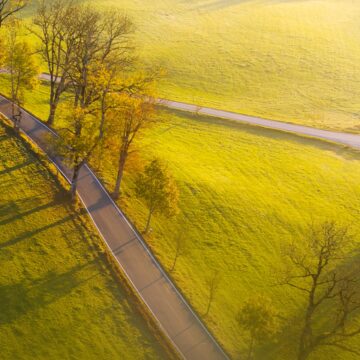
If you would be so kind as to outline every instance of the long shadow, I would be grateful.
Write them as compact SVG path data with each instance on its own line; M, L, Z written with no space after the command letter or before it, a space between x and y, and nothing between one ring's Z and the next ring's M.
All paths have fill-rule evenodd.
M172 113L185 120L191 120L196 121L210 125L214 125L235 130L245 131L249 134L259 136L266 138L296 143L302 146L307 145L323 150L330 151L347 160L360 160L360 151L341 144L334 143L329 141L306 136L304 135L288 132L240 122L225 120L210 116L199 114L200 115L191 114L187 114L180 110L172 109L163 109L162 111L170 114Z
M29 210L18 214L14 216L1 221L0 222L0 226L3 225L5 225L17 220L21 219L34 213L39 212L48 208L58 205L57 201L54 200L50 202L42 205L40 205Z
M300 305L296 312L290 317L283 320L283 326L277 338L264 344L258 350L258 359L266 358L270 360L285 359L291 359L296 358L296 354L298 345L301 328L305 315L305 308ZM329 299L322 304L315 317L315 324L316 332L326 333L333 325L336 320L336 304L337 300L335 299ZM352 274L358 280L360 268L360 250L355 250L351 257L347 258L336 266L335 271L339 274ZM360 319L360 309L358 309L349 320L354 324L358 323ZM360 282L356 280L353 284L353 290L360 296ZM305 302L307 298L307 294L303 292L303 298ZM360 335L356 338L360 341ZM288 290L291 291L300 291L298 290Z
M30 282L25 279L23 281L9 285L0 285L0 306L2 310L0 313L0 325L6 323L10 323L14 321L19 317L26 313L48 305L64 297L70 293L76 288L100 274L96 266L90 276L82 277L80 272L85 268L96 265L98 259L94 259L84 264L75 266L69 270L63 273L59 273L52 271L48 272L40 279Z
M34 161L30 159L20 164L18 164L12 167L6 168L0 171L0 176L6 174L8 174L14 171L18 170L27 166L33 163Z
M57 221L47 225L34 230L25 231L25 232L20 235L13 238L5 242L0 244L0 250L16 244L22 241L30 238L42 232L50 229L57 226L65 223L74 219L77 215L73 214L75 215L70 215L63 218Z

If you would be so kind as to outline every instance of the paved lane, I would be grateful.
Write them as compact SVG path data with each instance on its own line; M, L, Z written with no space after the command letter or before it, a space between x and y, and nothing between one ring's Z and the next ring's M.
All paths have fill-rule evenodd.
M331 141L358 149L360 149L360 135L348 133L324 130L320 129L273 120L266 119L223 110L215 109L206 107L202 107L198 105L158 98L157 100L159 105L169 108L192 113L197 113L222 119L245 123L253 125L260 126L277 130L284 131L316 138ZM50 76L44 73L40 75L41 80L50 81ZM6 72L5 71L0 69L0 71Z
M187 112L195 113L233 121L245 123L297 134L331 141L355 148L360 150L360 135L353 134L349 133L330 131L299 125L287 123L279 121L265 119L263 118L250 116L232 112L214 109L191 104L163 99L159 99L158 101L160 105L170 108Z
M85 166L81 170L78 187L78 194L102 237L135 289L141 297L166 335L167 335L184 359L191 360L222 360L227 359L226 355L192 310L162 269L139 235L113 201L89 167ZM51 133L56 136L53 132L37 119L24 111L21 128L28 137L47 152L44 136ZM11 114L11 105L8 100L0 96L0 112L9 118ZM53 160L67 178L71 173L57 158Z

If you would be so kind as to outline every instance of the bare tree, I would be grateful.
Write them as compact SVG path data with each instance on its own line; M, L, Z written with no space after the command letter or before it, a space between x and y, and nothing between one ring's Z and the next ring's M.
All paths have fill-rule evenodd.
M57 108L62 94L66 89L69 82L68 74L76 43L78 39L77 18L78 8L69 1L59 0L50 3L46 0L42 0L33 21L34 26L29 29L39 39L41 55L47 65L50 87L48 124L53 125Z
M99 79L102 75L102 70L114 75L109 79L116 79L115 73L125 72L132 63L133 59L131 41L131 36L133 33L133 25L127 16L115 10L110 12L102 13L90 7L79 6L77 13L77 29L79 29L78 36L69 74L75 95L75 106L79 106L83 108L88 107L101 99L103 92L98 90ZM110 86L106 92L110 92Z
M203 316L207 316L209 313L213 302L219 289L219 286L221 282L221 278L220 273L219 271L214 271L212 275L208 280L207 282L208 292L208 299L207 308Z
M30 1L26 0L0 0L0 27L2 26L5 21L6 20L11 16L23 9L28 3Z
M309 233L304 242L300 244L294 243L286 250L285 254L289 261L289 266L281 283L299 291L305 295L306 305L303 324L299 340L298 360L306 360L318 347L329 346L356 354L360 356L360 352L348 343L348 340L360 334L360 324L356 322L355 315L359 313L360 307L359 274L360 276L359 265L346 266L345 260L351 261L349 257L352 247L352 241L347 227L339 227L333 222L326 222L318 226L311 226Z

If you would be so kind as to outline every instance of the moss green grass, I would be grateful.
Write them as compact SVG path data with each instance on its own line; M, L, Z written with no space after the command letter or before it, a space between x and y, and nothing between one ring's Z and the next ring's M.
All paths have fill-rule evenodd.
M171 358L171 354L161 345L153 327L143 317L136 300L111 267L100 240L85 213L77 212L70 206L65 192L48 170L13 133L0 124L0 321L0 335L1 359L116 359L160 359Z

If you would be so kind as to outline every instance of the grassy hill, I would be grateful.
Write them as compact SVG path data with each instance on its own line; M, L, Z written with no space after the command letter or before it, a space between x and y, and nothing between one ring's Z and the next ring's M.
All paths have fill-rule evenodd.
M184 232L188 241L186 254L179 259L176 269L170 274L201 316L205 312L208 292L207 280L215 270L220 270L222 277L220 289L209 315L203 319L231 355L236 359L246 346L246 337L238 327L235 317L242 303L254 293L267 293L291 324L289 329L285 324L284 332L278 344L265 344L263 348L258 350L257 359L287 360L292 358L296 347L291 341L296 338L297 327L292 324L300 324L302 300L297 293L285 288L274 286L274 276L282 265L281 247L292 240L302 241L306 227L312 221L336 220L343 224L351 224L354 235L359 233L358 219L360 198L360 155L348 149L332 144L275 131L165 110L158 113L162 121L155 127L145 133L138 144L140 164L154 156L159 156L167 162L181 189L180 217L169 219L159 216L154 218L152 234L146 239L167 270L171 268L175 251L175 238L180 232ZM126 173L124 186L125 195L121 203L127 213L141 230L145 224L146 208L134 198L133 185L135 169ZM38 91L27 96L29 109L41 117L46 119L46 86L42 86ZM98 172L110 190L114 187L116 160L110 160L101 164ZM355 360L354 357L330 351L315 355L315 360ZM98 166L96 158L93 165Z
M359 130L360 73L358 68L360 61L360 2L351 0L190 0L127 0L86 0L85 2L105 7L118 7L125 10L132 16L137 27L136 39L141 57L146 64L161 64L168 71L168 75L161 85L160 96L261 116L332 129Z
M29 150L0 124L0 303L0 337L1 359L105 359L163 359L171 357L161 345L159 338L143 317L132 295L111 268L95 230L90 224L87 215L76 214L68 204L64 191L44 166Z
M153 224L153 233L146 239L167 269L171 269L175 251L175 237L184 232L187 242L186 254L180 258L172 276L199 313L205 314L208 296L208 280L215 271L220 271L222 278L219 290L211 310L205 321L234 359L239 358L246 345L247 338L238 326L235 317L243 302L254 294L265 293L271 297L289 323L284 328L278 343L264 345L257 353L256 359L288 360L295 358L297 326L301 323L302 299L296 291L276 285L276 277L284 263L281 249L288 243L294 240L301 242L306 234L307 226L313 221L335 220L342 224L350 225L357 241L360 228L357 220L360 208L360 154L328 143L249 126L227 123L204 117L193 117L176 112L164 111L162 115L164 123L143 135L140 156L144 159L151 159L154 155L163 158L168 164L181 190L181 215L174 219L157 216ZM127 213L136 223L141 230L144 226L147 212L143 205L134 199L133 171L125 177L126 195L122 203ZM329 350L313 355L314 360L356 359L356 356ZM113 187L115 170L110 164L104 164L103 176L109 188ZM355 343L360 344L359 337Z

